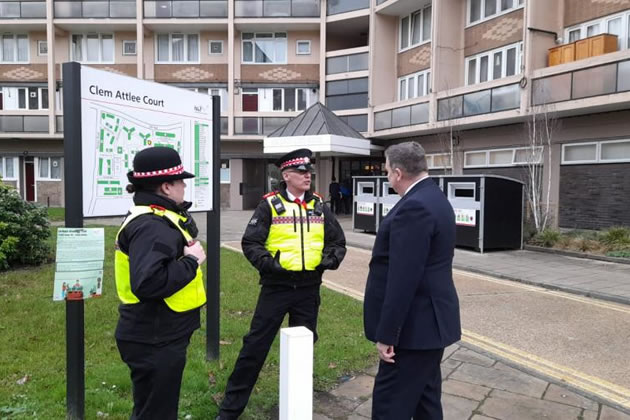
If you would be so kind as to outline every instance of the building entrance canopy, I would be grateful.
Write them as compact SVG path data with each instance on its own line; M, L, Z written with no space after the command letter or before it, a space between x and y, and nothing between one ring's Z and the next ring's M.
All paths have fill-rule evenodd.
M320 156L369 156L372 151L380 151L384 149L380 146L373 145L370 140L366 139L358 132L320 103L316 103L282 127L271 133L264 141L264 154L283 154L299 148L308 148Z

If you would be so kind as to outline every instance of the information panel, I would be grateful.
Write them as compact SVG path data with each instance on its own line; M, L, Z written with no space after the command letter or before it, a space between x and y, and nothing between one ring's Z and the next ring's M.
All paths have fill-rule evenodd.
M126 174L131 170L134 156L141 149L152 146L169 147L178 151L186 171L193 173L197 177L186 181L187 185L185 199L192 202L191 211L212 211L212 123L212 96L82 66L81 71L81 103L83 178L83 217L125 215L132 204L132 195L124 191L128 181Z

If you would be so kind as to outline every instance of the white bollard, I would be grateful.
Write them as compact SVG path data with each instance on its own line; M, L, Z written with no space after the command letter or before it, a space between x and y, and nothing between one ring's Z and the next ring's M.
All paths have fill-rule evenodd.
M306 327L281 328L280 353L280 377L279 420L312 420L313 402L313 333Z

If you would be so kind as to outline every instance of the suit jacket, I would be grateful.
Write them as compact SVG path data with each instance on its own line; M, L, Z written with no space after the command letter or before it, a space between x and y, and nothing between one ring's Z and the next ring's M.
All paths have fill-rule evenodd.
M425 178L405 194L382 221L373 248L364 301L364 324L366 336L369 340L401 348L422 350L443 348L461 339L459 303L452 276L452 264L455 242L455 217L452 207L443 193L431 178Z

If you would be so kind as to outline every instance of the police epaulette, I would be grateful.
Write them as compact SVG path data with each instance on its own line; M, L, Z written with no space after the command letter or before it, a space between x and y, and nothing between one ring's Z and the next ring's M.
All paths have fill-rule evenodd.
M273 191L271 192L270 192L266 194L262 197L262 199L266 199L277 194L279 192L277 191Z
M313 195L317 197L322 201L324 201L323 196L320 194L316 192L313 192Z

